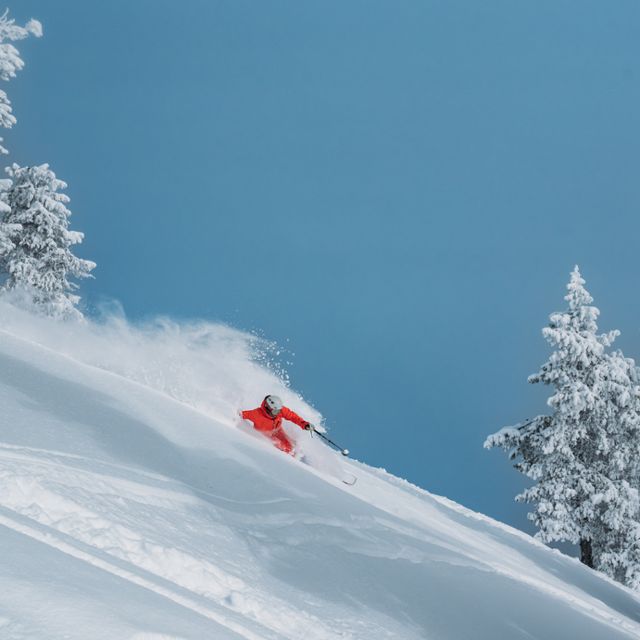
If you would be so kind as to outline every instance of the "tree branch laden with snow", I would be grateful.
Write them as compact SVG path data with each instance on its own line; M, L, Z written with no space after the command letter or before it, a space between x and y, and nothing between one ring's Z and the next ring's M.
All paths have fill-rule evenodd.
M17 48L10 43L27 38L30 34L40 38L43 32L41 23L33 19L29 20L24 27L15 24L15 20L8 18L8 9L0 17L0 79L6 81L16 77L17 72L24 68L24 63ZM0 126L4 128L10 128L16 123L16 119L12 112L11 103L6 93L0 89ZM7 154L7 149L0 144L0 153Z
M69 278L86 278L96 266L93 262L75 257L71 251L71 246L82 242L84 234L68 229L71 212L66 208L70 198L59 191L66 188L66 183L56 177L47 164L23 168L15 164L6 170L12 180L0 183L3 210L0 225L0 271L5 274L4 291L18 290L26 293L39 310L53 317L82 317L76 307L80 298L72 292L78 288Z
M549 359L528 381L553 386L555 393L547 400L553 415L542 415L515 427L503 429L487 438L485 448L500 447L507 450L517 469L536 482L515 498L535 505L529 517L539 529L537 536L545 542L558 541L580 543L583 562L632 587L640 588L640 538L638 485L640 452L640 383L635 363L618 351L607 353L617 336L617 331L599 335L597 324L599 310L591 304L593 300L585 286L577 266L571 275L567 296L568 310L550 315L550 325L543 329L543 335L555 350Z

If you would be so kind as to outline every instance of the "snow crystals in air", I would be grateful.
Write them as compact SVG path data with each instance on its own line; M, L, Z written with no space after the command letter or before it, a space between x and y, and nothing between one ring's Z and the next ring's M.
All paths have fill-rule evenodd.
M640 636L640 599L634 593L512 529L366 465L343 459L301 429L294 432L308 465L237 429L236 409L256 406L268 389L316 424L322 418L268 369L255 362L254 337L213 324L159 321L133 327L120 313L107 317L100 323L51 321L0 302L0 399L3 409L0 449L0 535L4 561L0 563L2 639L153 640L227 640L442 639L446 640L547 639L621 640ZM351 488L330 475L334 460L359 478Z

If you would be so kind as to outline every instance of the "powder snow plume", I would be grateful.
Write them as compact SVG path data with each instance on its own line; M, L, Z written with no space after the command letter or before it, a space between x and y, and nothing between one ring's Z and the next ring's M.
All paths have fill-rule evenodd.
M220 324L199 320L177 320L166 317L158 317L135 323L128 320L119 303L104 304L95 318L82 321L58 321L35 314L26 309L24 300L13 300L6 295L0 302L0 329L20 338L39 344L80 362L106 370L168 395L225 424L234 424L238 408L254 408L269 393L280 395L286 404L318 425L322 422L322 416L291 389L285 372L277 362L277 347L266 339Z
M250 429L251 437L234 427L236 406L255 406L268 387L306 417L314 413L264 361L269 347L253 336L213 323L155 320L134 325L115 309L94 321L61 323L36 316L0 301L0 399L3 419L0 431L0 585L0 637L4 640L203 640L365 640L374 639L508 640L629 640L640 637L640 598L636 594L525 535L385 473L330 451L308 432L297 429L303 454L299 459L285 455ZM348 486L337 473L342 470L357 477L357 483Z

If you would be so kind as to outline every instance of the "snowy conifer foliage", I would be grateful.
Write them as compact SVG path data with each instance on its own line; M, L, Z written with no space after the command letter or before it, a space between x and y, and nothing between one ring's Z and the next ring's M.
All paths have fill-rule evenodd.
M606 353L618 333L598 334L597 321L599 310L591 305L592 300L577 266L571 275L567 296L568 308L565 312L551 314L549 326L543 329L543 335L555 350L548 361L529 381L554 386L554 394L547 400L553 415L542 415L515 427L503 429L489 437L485 443L486 448L498 446L510 451L510 458L518 461L514 466L536 483L515 498L536 505L529 517L539 528L538 537L544 541L567 541L580 544L582 561L633 587L640 587L640 545L638 485L638 462L640 455L640 390L635 363L618 352Z
M23 39L32 34L39 38L42 34L42 25L36 20L31 20L23 27L16 25L14 20L9 19L7 10L0 17L0 79L7 81L15 77L17 72L25 66L16 47L11 42ZM6 93L0 89L0 127L10 128L16 123L16 119L12 112L11 104ZM0 144L0 153L7 154L7 150Z
M70 199L59 191L68 185L56 177L47 164L25 168L14 164L6 170L12 180L3 182L2 202L5 206L0 224L0 270L6 275L3 290L17 289L26 292L38 308L46 314L57 317L82 316L76 307L80 297L72 293L78 286L70 282L68 277L87 278L96 263L78 258L71 251L70 246L83 242L83 234L68 229L70 212L66 205Z

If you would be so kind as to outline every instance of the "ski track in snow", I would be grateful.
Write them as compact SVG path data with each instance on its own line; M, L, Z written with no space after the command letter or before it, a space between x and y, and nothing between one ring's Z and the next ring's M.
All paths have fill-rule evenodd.
M234 574L234 567L223 569L192 550L168 547L155 540L154 531L173 528L172 518L159 522L157 513L187 506L197 507L199 500L176 487L169 489L158 488L155 484L160 477L149 474L141 474L148 480L155 481L153 485L110 476L48 460L32 459L24 453L16 453L16 448L0 444L2 465L0 471L0 491L4 513L8 510L116 558L176 585L221 607L254 620L267 630L277 632L277 637L322 640L336 636L336 631L317 618L296 610L286 603L275 598L268 599ZM265 630L259 635L206 608L136 575L131 571L124 571L107 562L58 539L50 533L46 535L12 521L5 515L1 515L0 523L48 544L64 552L161 594L229 628L250 640L269 637ZM149 511L149 527L145 531L133 530L125 510L119 510L118 505L126 506L129 511L131 501L137 501L136 512ZM216 526L194 518L193 522L183 522L182 526L193 536ZM233 539L217 528L214 544L227 554L233 546ZM139 472L117 465L118 472L127 471L133 476L140 476ZM75 463L81 462L81 458L73 457ZM340 632L340 637L351 637ZM165 478L166 485L173 484Z
M0 525L22 534L56 549L65 554L84 561L95 567L123 578L132 583L140 586L171 600L176 603L204 616L237 633L248 640L258 640L263 637L255 634L242 626L187 598L138 575L133 572L122 569L111 563L100 559L96 555L79 549L73 544L63 541L61 537L18 522L14 519L4 514L4 508L0 513ZM134 638L142 636L152 637L156 634L134 634Z
M20 532L75 557L157 593L208 618L250 640L269 637L267 630L276 632L275 637L319 639L353 636L329 628L320 620L300 615L285 603L266 600L253 592L244 581L207 560L182 549L169 548L153 541L153 530L171 527L170 519L163 523L157 521L158 511L198 506L197 498L168 478L120 465L100 463L101 471L92 470L97 461L86 460L82 457L25 448L0 443L0 493L3 497L0 524ZM529 584L580 607L591 615L626 629L640 637L640 626L632 625L607 611L598 601L591 605L543 580L525 578ZM136 570L142 570L203 598L219 607L252 619L265 628L258 634L229 619L222 614L137 574ZM488 547L487 540L443 527L439 545L457 553L463 544L470 548L467 557L482 563ZM137 510L152 507L155 519L147 531L135 531L127 527L126 509L117 520L118 506L131 501L140 501ZM126 570L62 540L60 533L67 540L76 541L128 563L133 569ZM518 557L515 562L491 566L493 570L510 576L522 573L524 558ZM428 520L432 528L437 531L439 522L433 511L421 501L418 521ZM414 555L404 556L402 548L392 552L382 549L378 552L383 557L404 558L419 562L423 559ZM41 530L18 523L7 515L8 510L45 527ZM294 523L299 517L286 518L269 516L266 519L281 526ZM196 521L182 523L189 532L202 531L207 525ZM402 533L423 539L432 538L409 526ZM402 509L390 509L394 514L412 520L412 514L401 513ZM307 524L341 524L323 519ZM227 551L232 540L228 539L221 544ZM122 477L114 477L108 470L117 472ZM109 520L100 514L104 511L109 514ZM272 500L253 504L273 504Z
M325 472L307 467L224 423L140 384L4 334L0 336L0 397L6 417L0 449L0 539L16 545L23 539L50 549L54 556L42 556L45 570L61 553L96 572L96 584L118 600L110 581L98 578L104 574L136 589L135 601L157 611L156 597L171 606L171 615L146 626L122 613L117 640L202 640L205 636L229 640L394 640L558 640L573 637L589 640L640 638L640 599L633 593L513 529L387 474L350 460L338 463L359 477L355 488L325 474L343 468L314 443L305 443L311 460L319 461ZM29 583L13 577L7 594L0 596L0 638L11 640L50 640L32 625L50 625L50 639L100 637L97 620L86 614L94 632L76 629L72 621L64 632L53 631L58 621L35 608L32 617L18 596L22 591L45 594L50 577ZM77 568L78 581L91 576ZM82 593L84 582L69 587ZM197 630L211 624L206 636ZM91 604L89 589L84 606Z

